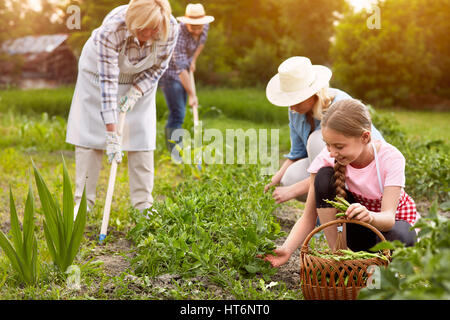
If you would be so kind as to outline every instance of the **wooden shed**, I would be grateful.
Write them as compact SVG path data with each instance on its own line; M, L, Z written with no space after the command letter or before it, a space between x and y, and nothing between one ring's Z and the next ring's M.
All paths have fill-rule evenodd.
M14 67L13 63L4 62L0 64L0 83L5 84L15 84L22 88L32 88L53 87L64 84L75 83L78 69L78 62L76 57L70 48L67 44L68 34L54 34L56 35L28 36L12 40L5 41L1 47L1 51L8 56L19 56L22 61L21 71L19 76L13 75Z

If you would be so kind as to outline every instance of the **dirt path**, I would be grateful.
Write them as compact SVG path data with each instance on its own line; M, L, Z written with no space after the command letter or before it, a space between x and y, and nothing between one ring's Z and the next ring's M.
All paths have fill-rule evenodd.
M120 235L122 236L115 241L106 243L104 246L98 246L94 248L93 253L96 257L95 261L103 261L103 266L104 272L109 276L113 277L118 276L127 270L130 266L129 258L132 258L133 255L132 250L134 247L132 242L126 239L125 240L125 235Z

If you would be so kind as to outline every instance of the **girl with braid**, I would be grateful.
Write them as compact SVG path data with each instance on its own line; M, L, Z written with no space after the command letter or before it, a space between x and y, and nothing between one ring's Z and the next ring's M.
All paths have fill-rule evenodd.
M370 115L365 105L355 99L345 99L332 104L323 117L321 129L326 148L314 159L308 169L311 175L311 182L304 213L296 223L282 246L274 250L275 255L266 255L265 259L275 267L279 267L288 261L293 252L301 245L307 236L314 229L317 216L322 224L335 220L337 209L326 203L324 199L333 200L337 195L347 199L351 204L345 214L347 218L365 222L377 228L388 241L398 240L411 247L416 242L416 232L411 228L419 218L414 201L404 190L405 184L405 159L398 149L383 140L372 140ZM344 245L354 251L368 250L381 240L371 230L356 224L344 224ZM336 248L337 229L332 227L323 229L330 248Z

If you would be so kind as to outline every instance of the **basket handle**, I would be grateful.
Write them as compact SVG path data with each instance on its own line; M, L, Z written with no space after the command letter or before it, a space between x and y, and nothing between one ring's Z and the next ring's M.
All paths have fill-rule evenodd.
M313 235L329 226L336 224L348 223L357 224L365 227L369 229L375 233L381 240L381 241L385 241L386 240L382 233L377 229L371 225L367 223L357 220L348 220L344 218L340 218L326 223L317 227L313 230L310 233L306 238L302 245L301 252L306 253L308 252L308 246L309 242ZM383 251L385 251L385 255L389 255L391 250L387 249Z

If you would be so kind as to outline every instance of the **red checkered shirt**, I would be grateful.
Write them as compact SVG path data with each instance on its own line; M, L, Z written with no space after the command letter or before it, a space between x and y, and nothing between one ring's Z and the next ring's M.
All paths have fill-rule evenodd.
M415 203L413 199L403 190L402 191L400 197L399 202L396 213L395 220L404 220L413 225L415 224L420 217L420 214L417 212ZM361 195L351 192L357 202L363 205L370 211L377 212L381 212L381 205L382 199L370 199L366 198Z

